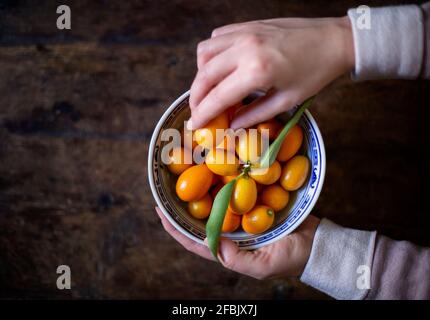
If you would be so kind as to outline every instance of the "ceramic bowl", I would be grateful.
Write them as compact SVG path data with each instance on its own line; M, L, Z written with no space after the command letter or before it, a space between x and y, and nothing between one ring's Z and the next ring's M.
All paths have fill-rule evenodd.
M311 169L305 184L297 191L290 193L290 200L288 205L284 210L277 212L274 225L264 233L256 235L247 234L243 231L223 234L223 236L231 239L237 243L241 249L255 249L274 242L294 231L310 213L320 194L325 176L326 160L324 145L322 137L318 127L310 112L306 111L301 118L299 124L303 128L304 136L302 147L299 153L307 156L311 162ZM150 186L155 199L162 212L175 228L188 237L196 242L203 243L205 236L205 221L193 218L187 211L187 204L183 202L177 197L175 192L176 178L161 161L161 149L166 142L161 141L161 132L166 129L171 128L179 129L183 127L183 123L190 118L190 109L188 103L189 92L186 92L170 105L159 121L154 131L150 144L148 158L148 174ZM276 117L285 124L293 110Z

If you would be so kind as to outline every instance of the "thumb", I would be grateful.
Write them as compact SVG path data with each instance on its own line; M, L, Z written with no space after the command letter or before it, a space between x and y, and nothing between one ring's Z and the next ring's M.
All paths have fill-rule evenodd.
M257 278L259 273L258 264L256 260L257 256L253 251L241 250L232 240L226 239L221 239L219 246L218 258L223 266L226 268L239 273L248 275Z

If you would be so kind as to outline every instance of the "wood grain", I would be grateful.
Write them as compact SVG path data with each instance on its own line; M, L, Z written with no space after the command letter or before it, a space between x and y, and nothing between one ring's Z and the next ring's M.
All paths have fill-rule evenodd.
M33 298L208 298L318 299L326 297L295 280L285 279L258 281L231 272L186 251L165 233L153 209L155 204L148 185L146 171L148 143L156 123L169 104L190 86L195 72L195 48L215 27L234 22L283 16L331 16L344 14L348 8L361 3L354 1L216 1L72 1L72 31L58 31L55 26L57 1L0 1L0 297ZM426 81L386 81L353 83L346 75L321 92L312 110L325 139L328 164L324 188L314 213L349 227L377 230L394 238L410 240L422 245L430 245L428 205L430 167L426 152L430 142L428 128L430 89ZM56 266L67 263L72 269L72 291L56 290ZM400 1L374 1L379 5Z

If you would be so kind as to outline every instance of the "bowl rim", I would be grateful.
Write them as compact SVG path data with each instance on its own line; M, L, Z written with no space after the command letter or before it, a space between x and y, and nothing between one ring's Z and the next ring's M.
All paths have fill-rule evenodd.
M188 98L190 93L190 89L176 99L164 112L157 124L152 135L148 151L148 159L147 163L148 177L151 191L156 202L161 211L168 221L180 232L188 238L200 244L204 244L204 241L189 232L179 224L175 220L166 209L163 204L157 193L154 178L152 167L156 141L160 131L165 121L175 108ZM310 112L306 109L305 113L315 130L316 137L320 144L321 159L320 178L320 182L316 190L313 198L306 210L299 219L294 222L287 232L280 233L279 235L269 240L262 243L254 244L240 247L240 249L256 249L280 240L285 236L292 233L297 227L299 227L312 211L321 193L325 178L326 168L326 155L324 142L321 133L317 124Z

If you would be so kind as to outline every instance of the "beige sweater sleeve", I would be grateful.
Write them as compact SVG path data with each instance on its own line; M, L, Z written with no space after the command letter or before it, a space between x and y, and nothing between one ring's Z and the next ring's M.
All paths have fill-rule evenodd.
M383 236L378 236L376 242L375 251L372 268L371 288L365 299L430 299L430 248L423 248L406 241L396 241Z
M414 5L399 6L375 8L361 7L348 10L353 32L356 65L352 77L356 80L389 79L415 79L421 76L430 79L430 33L429 24L430 4L426 3L421 7Z

